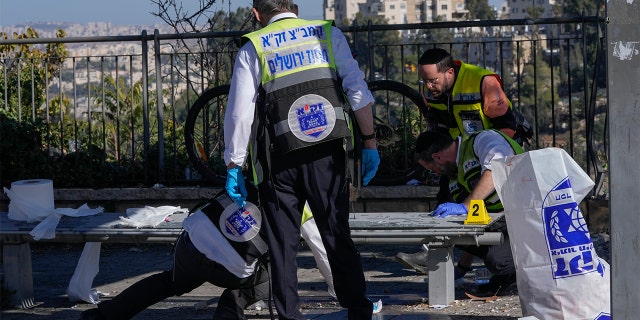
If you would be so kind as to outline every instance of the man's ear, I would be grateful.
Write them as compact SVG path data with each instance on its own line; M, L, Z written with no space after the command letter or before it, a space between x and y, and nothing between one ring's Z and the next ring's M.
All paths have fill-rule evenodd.
M258 11L256 10L258 9L252 8L252 11L256 20L260 23L261 23L261 17Z
M434 162L439 163L440 163L440 162L442 158L442 156L441 151L437 152L432 153L432 158Z

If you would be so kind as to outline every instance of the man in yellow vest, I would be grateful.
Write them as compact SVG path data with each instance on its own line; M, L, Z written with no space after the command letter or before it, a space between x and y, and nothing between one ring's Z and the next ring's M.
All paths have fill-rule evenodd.
M455 60L446 50L439 48L433 48L424 52L419 61L420 90L432 116L431 120L436 122L438 128L449 132L453 138L459 135L467 136L478 131L491 128L500 130L512 138L516 137L517 121L512 105L504 91L501 78L495 73L489 70L465 63L460 60Z
M448 133L453 138L460 136L467 137L473 133L492 128L500 130L509 137L517 140L521 143L531 138L531 132L529 124L520 113L512 109L512 104L504 92L501 78L495 72L465 63L460 60L454 60L449 52L440 48L433 48L424 52L420 58L418 70L421 84L420 91L427 106L430 114L431 127L441 132ZM427 259L427 253L424 249L412 254L400 252L396 257L399 262L420 272L426 273ZM436 198L439 204L449 201L460 189L452 189L449 176L442 175L440 181L440 190ZM456 279L463 277L470 269L471 260L469 256L464 256L456 268Z
M467 215L471 200L483 200L488 212L499 212L504 210L494 186L491 169L491 161L498 158L502 158L524 152L521 146L502 132L495 130L483 130L465 138L459 136L453 140L449 134L432 131L423 133L416 139L416 155L419 163L425 168L434 172L452 177L456 177L455 182L460 190L452 199L437 206L433 212L433 216L444 217L452 215ZM498 231L503 233L504 241L501 245L463 246L456 246L468 254L481 258L486 266L493 275L488 283L479 285L478 291L492 295L516 282L515 267L509 241L506 223L504 217L490 225L486 231Z

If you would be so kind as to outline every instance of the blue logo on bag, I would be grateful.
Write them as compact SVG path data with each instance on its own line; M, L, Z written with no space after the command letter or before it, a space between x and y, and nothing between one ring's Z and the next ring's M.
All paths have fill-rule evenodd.
M611 320L611 315L607 313L602 313L598 315L594 320Z
M547 194L543 206L543 218L548 248L553 270L553 278L563 278L585 274L596 271L603 275L603 268L596 256L587 226L579 207L574 198L570 180L567 176Z

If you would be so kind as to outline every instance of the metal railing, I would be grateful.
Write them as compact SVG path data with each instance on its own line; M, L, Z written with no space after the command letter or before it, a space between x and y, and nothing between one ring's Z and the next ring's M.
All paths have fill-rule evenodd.
M84 168L91 175L102 178L102 186L202 183L190 168L184 149L183 124L190 106L206 89L229 81L239 38L245 31L186 34L148 34L144 29L140 35L130 36L0 40L0 46L43 46L57 43L69 45L98 43L107 45L134 44L134 52L125 54L73 55L64 61L46 60L17 61L6 55L0 59L0 97L0 109L13 114L16 122L39 120L46 124L43 146L47 157L43 165L53 177L70 172L56 172L56 163L63 161L76 168ZM590 175L595 176L607 170L606 119L607 103L601 42L606 42L600 32L603 21L600 17L576 17L571 18L449 22L396 25L354 25L343 29L368 80L386 79L397 80L418 90L417 59L425 49L437 46L447 49L458 59L493 70L502 76L505 89L513 104L533 125L535 134L532 148L555 146L566 149ZM41 95L33 79L38 79L38 67L48 68L55 64L56 73L46 79L46 89ZM194 51L173 45L178 41L207 43L210 50ZM449 41L438 41L430 35L437 32L453 35ZM18 178L11 173L4 172L3 183Z

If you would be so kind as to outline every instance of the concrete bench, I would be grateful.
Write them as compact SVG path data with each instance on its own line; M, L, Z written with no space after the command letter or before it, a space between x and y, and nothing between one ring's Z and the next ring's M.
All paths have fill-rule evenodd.
M417 245L426 244L429 249L428 274L429 305L447 305L455 300L453 254L453 247L457 244L498 244L503 241L501 233L483 231L486 225L467 225L463 223L464 217L433 218L426 212L366 212L350 214L351 236L356 244L380 244ZM166 221L154 228L135 228L119 226L119 217L123 214L111 213L103 213L94 216L73 218L63 217L57 227L55 239L44 239L37 242L83 243L88 242L126 243L173 243L182 230L182 222L187 214L175 214L170 216L170 221ZM13 305L23 308L33 308L33 285L30 242L36 242L29 233L37 224L10 220L5 213L0 213L0 240L3 246L3 264L6 285L10 291L15 291L12 301ZM500 215L492 215L494 222Z

